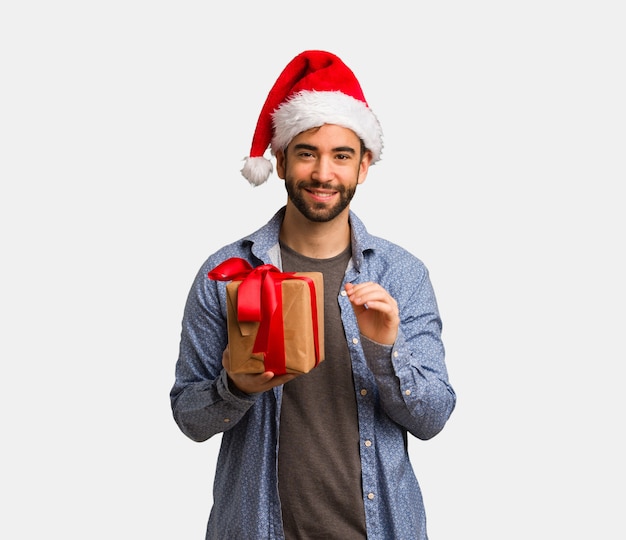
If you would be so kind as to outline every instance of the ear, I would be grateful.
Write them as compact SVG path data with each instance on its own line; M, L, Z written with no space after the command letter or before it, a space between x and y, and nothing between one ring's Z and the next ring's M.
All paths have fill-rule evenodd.
M370 165L371 165L373 155L371 151L367 150L362 157L361 161L359 165L359 174L357 184L362 184L366 180Z
M284 150L278 150L275 155L276 161L276 171L278 177L284 180L285 178L286 167L285 160L286 162L285 154Z

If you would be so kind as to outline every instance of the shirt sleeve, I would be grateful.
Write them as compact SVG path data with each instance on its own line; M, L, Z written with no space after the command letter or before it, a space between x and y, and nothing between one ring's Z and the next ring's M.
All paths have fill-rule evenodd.
M382 407L388 416L418 438L425 440L431 438L440 432L449 418L456 404L456 395L449 382L444 358L445 353L441 335L442 326L433 289L425 270L415 289L407 294L391 291L392 295L396 294L400 310L401 323L396 341L393 346L381 345L361 335L362 348L369 368L375 377ZM404 291L411 290L405 284Z
M256 401L258 394L249 395L241 392L229 385L228 377L222 365L222 355L228 341L225 309L222 309L224 284L209 280L204 266L196 277L188 296L183 317L179 355L176 365L175 382L170 393L170 398L174 419L183 433L194 441L200 442L233 427Z

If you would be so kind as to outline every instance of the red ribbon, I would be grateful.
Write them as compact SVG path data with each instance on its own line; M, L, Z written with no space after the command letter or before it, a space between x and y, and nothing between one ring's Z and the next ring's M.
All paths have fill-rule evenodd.
M264 363L266 371L282 374L286 373L282 303L282 281L289 279L298 279L307 282L310 292L315 352L315 366L320 362L316 292L313 280L306 276L296 276L294 272L283 273L275 266L266 264L253 268L245 259L234 257L222 262L207 274L211 280L228 281L242 280L238 289L237 308L237 318L241 321L260 322L252 353L264 353Z

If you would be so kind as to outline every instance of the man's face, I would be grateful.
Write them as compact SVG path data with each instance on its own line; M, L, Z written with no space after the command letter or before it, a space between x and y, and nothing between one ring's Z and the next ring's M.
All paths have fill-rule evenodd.
M277 152L277 172L279 177L284 179L289 200L308 220L316 222L329 222L347 209L356 191L356 186L365 180L371 158L369 151L361 157L361 142L352 130L338 126L328 124L298 134L283 152Z

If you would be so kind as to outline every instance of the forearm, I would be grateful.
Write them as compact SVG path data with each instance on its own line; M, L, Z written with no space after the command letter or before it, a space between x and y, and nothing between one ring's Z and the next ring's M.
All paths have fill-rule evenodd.
M384 346L363 338L362 343L368 366L375 377L382 407L388 416L416 437L424 440L432 438L443 429L455 406L456 396L448 381L442 358L432 361L427 368L419 363L417 356L408 345L401 334L394 346ZM439 365L439 369L432 368Z
M246 413L256 400L256 395L246 395L229 387L225 371L222 371L217 380L196 382L174 387L172 391L172 408L175 421L183 433L193 440L199 442L204 441L216 434L227 430L234 426Z

